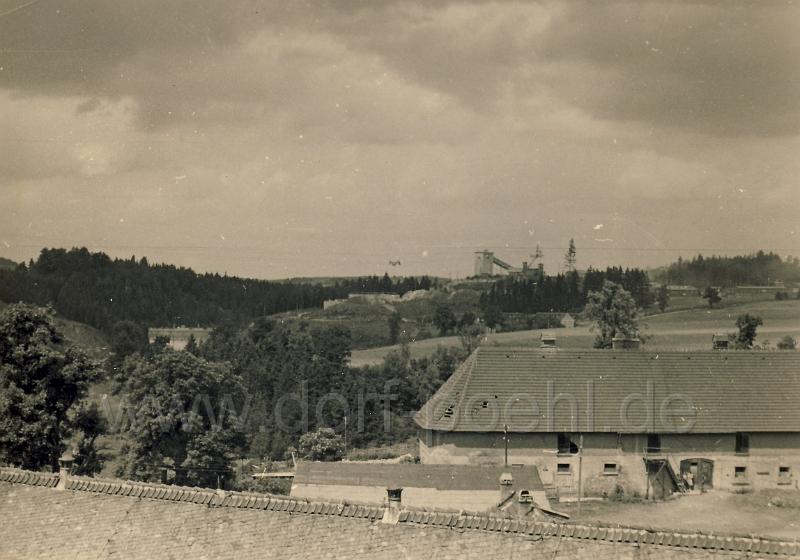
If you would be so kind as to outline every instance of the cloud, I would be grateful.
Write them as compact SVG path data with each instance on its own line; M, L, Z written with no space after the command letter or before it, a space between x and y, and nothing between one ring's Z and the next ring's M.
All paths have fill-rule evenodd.
M720 245L783 246L796 221L797 131L797 25L792 6L767 3L744 7L714 3L486 2L264 2L47 0L0 17L0 143L6 157L0 160L0 207L14 209L0 231L11 244L86 244L130 254L132 246L182 264L261 276L381 272L389 257L402 259L405 273L470 272L460 254L478 248L507 246L527 259L534 230L543 247L559 247L575 236L586 262L661 262L665 246L693 246L692 238ZM612 253L627 244L660 251ZM560 266L560 251L547 251L548 266ZM595 239L597 223L614 243Z

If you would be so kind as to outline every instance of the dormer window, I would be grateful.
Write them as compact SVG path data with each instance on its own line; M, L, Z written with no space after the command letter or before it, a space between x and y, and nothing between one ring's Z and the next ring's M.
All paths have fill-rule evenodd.
M737 432L735 435L735 453L740 454L749 454L749 434L741 432Z
M558 433L557 448L558 454L578 454L578 445L571 439L569 434L565 433Z

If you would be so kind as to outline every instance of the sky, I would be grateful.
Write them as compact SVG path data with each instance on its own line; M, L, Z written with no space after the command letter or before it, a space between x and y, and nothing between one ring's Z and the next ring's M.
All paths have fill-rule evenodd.
M121 257L135 256L215 272L262 278L372 274L429 274L462 277L473 273L473 251L488 249L516 265L541 245L546 271L560 271L570 237L575 239L578 266L655 266L695 254L742 254L762 249L800 255L800 1L587 1L498 2L125 0L0 0L0 256L27 261L45 247L83 246Z

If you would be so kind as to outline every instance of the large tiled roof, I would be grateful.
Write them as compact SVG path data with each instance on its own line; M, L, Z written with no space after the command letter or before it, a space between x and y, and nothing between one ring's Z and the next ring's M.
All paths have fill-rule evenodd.
M409 488L413 487L443 490L500 490L499 480L502 474L507 472L512 473L516 487L531 490L542 490L543 486L535 467L501 467L485 466L451 465L396 464L352 462L317 462L303 461L298 463L295 473L293 484L305 484L351 486L373 486Z
M800 353L743 351L669 352L593 350L583 351L483 346L476 350L415 416L422 428L450 431L502 431L507 424L509 431L524 432L580 431L587 432L681 432L691 425L691 432L726 433L737 431L800 431ZM648 415L644 403L649 403L652 414Z
M618 558L682 559L707 558L711 553L725 553L725 558L749 558L756 555L799 555L800 544L752 537L733 537L542 522L485 515L428 511L401 511L395 524L382 523L384 506L313 502L266 495L231 493L223 495L208 489L182 488L134 482L72 478L63 491L56 489L57 476L0 468L0 558L141 559L164 558L232 559L269 558L359 558L381 559L418 558L442 560L461 558L571 558L599 560Z

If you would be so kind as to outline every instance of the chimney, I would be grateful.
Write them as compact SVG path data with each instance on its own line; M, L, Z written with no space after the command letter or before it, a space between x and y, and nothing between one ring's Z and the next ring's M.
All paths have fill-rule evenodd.
M639 337L614 337L612 340L612 349L617 350L638 350L641 343Z
M391 486L387 488L388 507L384 510L384 514L382 519L382 523L391 524L397 524L399 521L399 516L402 504L402 499L401 497L403 488Z
M544 332L540 334L540 348L556 348L556 337L554 333L548 332Z
M730 345L730 339L729 335L725 334L718 334L720 333L712 335L712 348L715 350L725 350L729 349Z
M59 459L59 479L55 489L65 491L68 478L69 480L70 470L74 461L73 455L67 450Z

